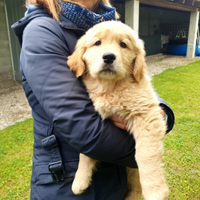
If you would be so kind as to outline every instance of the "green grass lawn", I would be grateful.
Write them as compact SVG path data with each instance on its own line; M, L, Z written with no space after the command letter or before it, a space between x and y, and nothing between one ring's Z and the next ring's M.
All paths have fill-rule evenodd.
M162 98L166 100L173 109L176 117L175 125L173 131L168 134L165 138L165 154L164 159L166 171L166 176L170 190L171 191L169 197L170 200L186 199L191 200L200 200L200 61L181 67L170 69L159 75L153 76L153 84L157 92Z
M200 93L200 61L184 66L173 69L169 69L159 75L154 76L152 81L155 88L159 95L167 101L174 111L176 118L176 122L174 128L165 138L165 153L164 158L167 181L170 189L169 200L200 200ZM29 119L0 131L0 200L14 200L29 199L31 168L32 146L33 142L32 131L32 119Z
M4 199L5 200L28 200L30 191L30 182L32 162L32 157L33 135L32 137L33 128L32 124L33 120L32 119L28 119L23 122L18 123L3 130L0 130L0 200Z

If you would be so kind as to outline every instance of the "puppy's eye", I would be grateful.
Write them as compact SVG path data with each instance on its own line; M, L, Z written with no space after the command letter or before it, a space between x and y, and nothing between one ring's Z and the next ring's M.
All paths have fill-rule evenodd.
M127 46L124 42L120 42L120 46L123 48L126 48Z
M100 40L98 41L93 45L97 46L101 45L101 41Z

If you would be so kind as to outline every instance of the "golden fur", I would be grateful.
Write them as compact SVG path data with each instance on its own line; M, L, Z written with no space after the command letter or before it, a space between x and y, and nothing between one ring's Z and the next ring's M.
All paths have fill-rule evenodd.
M166 132L166 124L160 112L159 103L155 95L148 76L146 72L145 53L143 43L131 28L119 22L113 21L103 22L95 26L91 29L78 41L74 53L70 56L67 62L71 70L75 73L77 77L81 76L96 110L100 113L102 120L114 115L122 117L127 123L128 130L133 136L136 142L136 153L135 157L138 165L138 169L127 168L128 188L125 200L140 200L141 192L146 200L162 200L166 198L168 194L168 188L165 181L163 165L161 160L164 151L163 144L163 138ZM74 194L81 194L90 184L93 171L95 168L97 161L90 158L80 153L79 165L72 187Z

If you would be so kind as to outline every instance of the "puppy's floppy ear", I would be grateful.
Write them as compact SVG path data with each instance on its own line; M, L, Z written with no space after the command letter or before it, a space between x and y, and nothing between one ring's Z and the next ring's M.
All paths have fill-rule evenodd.
M140 39L138 39L137 42L136 53L136 57L133 63L133 76L135 80L135 81L139 83L142 78L146 72L145 54L146 54L146 53L144 49L144 44L142 40Z
M85 38L84 36L80 39L79 39L76 45L75 50L72 55L68 57L68 59L67 63L70 69L70 70L74 72L77 78L83 75L85 71L85 64L83 58L83 54L85 53L86 49L85 45L84 45L86 41L85 42Z

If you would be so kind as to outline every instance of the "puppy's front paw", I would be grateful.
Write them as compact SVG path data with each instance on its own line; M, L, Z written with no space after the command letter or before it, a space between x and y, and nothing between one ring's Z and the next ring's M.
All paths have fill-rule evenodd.
M88 185L89 184L87 184L82 181L80 181L80 182L75 179L72 185L72 190L75 195L78 195L82 193L87 189Z
M168 194L168 189L167 185L163 184L162 187L158 187L152 188L152 191L151 189L148 193L144 194L146 193L143 191L144 199L147 200L167 200Z
M74 179L72 186L72 189L73 193L77 195L82 193L90 186L92 179L91 180L91 175L87 173L80 173L80 171L77 171L77 172Z

